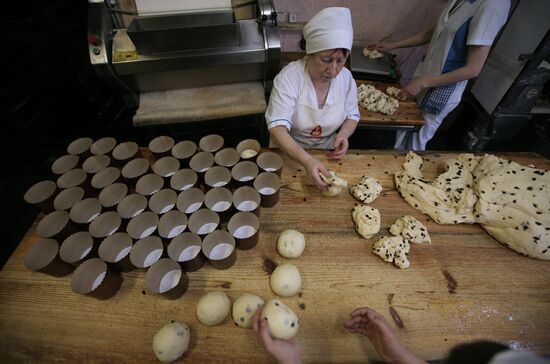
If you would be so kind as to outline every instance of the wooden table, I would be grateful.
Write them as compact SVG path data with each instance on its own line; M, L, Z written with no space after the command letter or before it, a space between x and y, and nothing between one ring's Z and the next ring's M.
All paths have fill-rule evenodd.
M541 353L550 354L550 262L531 259L520 255L498 243L477 225L438 225L403 201L394 188L393 173L401 169L405 154L390 151L350 151L341 162L327 161L328 165L353 184L364 173L381 180L384 192L372 205L380 210L382 221L382 235L400 215L411 214L425 223L433 241L432 245L413 246L409 255L411 267L401 271L371 253L372 244L378 237L367 240L356 234L350 212L356 202L348 192L332 198L322 196L310 183L302 167L285 158L280 203L273 208L262 210L260 243L253 250L239 251L236 264L228 270L220 271L208 266L190 274L190 289L181 298L171 301L147 292L143 270L124 273L122 287L112 299L102 301L72 293L70 289L70 277L56 278L26 270L23 264L25 254L38 239L35 223L0 273L0 362L98 362L157 363L151 347L154 333L170 320L180 320L189 324L192 331L190 351L180 362L194 363L207 362L259 363L271 361L256 340L253 331L237 328L229 317L220 326L204 327L195 318L195 307L200 296L215 289L225 291L232 301L245 292L255 293L266 299L275 298L269 287L269 276L264 269L264 259L295 264L302 271L303 289L299 296L282 299L299 315L301 326L298 334L305 362L364 362L377 356L367 338L347 333L342 325L354 308L367 305L384 314L404 344L426 359L442 358L455 344L478 339L498 340L520 350L529 349ZM289 227L305 233L307 243L303 257L286 261L277 254L275 247L278 234ZM442 160L454 155L426 153L424 167L427 176L432 177L443 170ZM540 168L550 169L550 161L533 154L503 154L503 156L524 164L534 164ZM405 327L398 329L389 312L391 306L399 315ZM325 162L324 153L313 153Z

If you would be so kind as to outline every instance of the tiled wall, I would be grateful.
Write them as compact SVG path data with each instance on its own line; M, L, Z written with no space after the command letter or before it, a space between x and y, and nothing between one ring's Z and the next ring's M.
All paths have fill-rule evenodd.
M284 26L288 19L291 12L296 14L296 22L305 23L317 12L326 7L335 6L348 7L351 11L354 30L354 44L363 45L387 37L387 40L398 40L413 35L434 25L441 11L445 5L446 0L343 0L339 1L333 0L274 0L275 7L279 15L279 21L283 24L280 33L283 51L290 52L299 51L298 45L301 35L301 29L290 29ZM425 52L425 46L417 49L411 48L392 51L397 56L397 60L402 76L402 83L407 84L418 63Z

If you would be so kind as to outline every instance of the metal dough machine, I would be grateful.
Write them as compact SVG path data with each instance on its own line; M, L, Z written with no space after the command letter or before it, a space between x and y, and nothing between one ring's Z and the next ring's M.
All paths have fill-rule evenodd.
M248 1L242 5L256 7L251 19L237 20L230 0L163 1L151 0L135 0L137 12L129 12L120 8L121 0L88 0L88 38L90 61L97 73L124 96L125 103L130 107L142 107L144 96L159 92L163 98L173 90L185 95L187 104L194 104L190 98L194 90L203 90L208 87L258 84L264 104L266 94L270 91L273 79L279 69L280 55L280 43L277 25L277 14L271 0ZM133 57L112 57L117 45L113 42L117 33L128 36L137 52ZM152 6L161 6L165 4L176 8L150 10ZM127 27L123 25L123 16L133 18ZM217 7L207 7L207 3L218 3Z

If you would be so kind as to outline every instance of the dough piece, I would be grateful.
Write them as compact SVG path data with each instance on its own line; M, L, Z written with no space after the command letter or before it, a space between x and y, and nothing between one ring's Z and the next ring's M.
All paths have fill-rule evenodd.
M326 196L332 197L337 195L341 193L342 189L347 188L347 181L340 177L332 170L328 169L331 176L328 178L321 173L320 176L323 181L329 185L327 190L323 190L322 194Z
M389 262L393 262L395 266L401 269L407 268L410 264L407 258L407 255L410 249L410 246L408 242L404 240L402 236L395 236L391 237L382 237L380 240L373 244L373 253L381 257L384 261Z
M392 96L397 97L401 91L401 90L402 89L398 88L392 86L390 86L386 88L386 93L390 96Z
M377 50L373 50L371 51L367 49L369 48L365 48L362 50L362 54L366 57L370 59L376 59L381 58L385 55L384 54Z
M245 149L240 153L240 157L244 159L248 159L253 157L257 155L258 153L256 150L252 149Z
M375 178L364 175L360 179L357 183L350 188L350 193L358 200L364 203L370 203L374 201L380 194L382 190L382 186L380 182Z
M220 291L213 291L215 292L210 292L204 295L199 299L196 309L196 314L199 321L207 326L213 326L218 324L225 320L229 313L231 304L229 299L225 292Z
M352 212L352 216L355 223L357 232L362 236L369 239L373 236L379 232L381 223L380 214L378 210L369 206L365 205L356 205Z
M252 320L258 308L259 308L264 304L264 300L260 297L256 295L247 293L242 295L233 303L232 312L232 316L234 321L236 325L242 328L252 328Z
M357 88L358 101L359 105L365 108L370 111L375 112L380 112L384 114L392 114L396 111L399 106L399 101L395 99L388 96L381 91L375 88L371 85L362 84Z
M275 299L267 302L262 312L262 319L267 320L269 332L272 337L276 339L288 340L294 337L297 333L299 326L299 321L296 315L289 307L279 300Z
M187 351L190 339L190 330L187 324L176 321L172 321L172 322L162 327L153 337L153 348L156 358L162 362L169 363L178 359Z
M279 236L277 243L277 250L282 257L291 259L299 257L302 253L305 247L305 238L303 234L296 230L289 229L282 232Z
M301 276L299 271L297 267L293 265L289 264L284 264L277 266L271 275L270 280L270 284L271 288L274 292L280 296L285 297L289 297L295 295L300 290L301 286Z
M412 216L406 215L397 219L394 223L390 228L390 233L394 235L401 235L406 241L417 244L426 243L432 243L426 228L422 223Z

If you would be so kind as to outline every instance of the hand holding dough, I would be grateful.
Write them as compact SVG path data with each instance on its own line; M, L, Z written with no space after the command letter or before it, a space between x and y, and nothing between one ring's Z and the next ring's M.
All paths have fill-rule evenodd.
M268 324L269 332L272 337L277 339L288 340L295 336L299 327L299 322L295 313L287 306L279 300L270 300L264 307L262 313L262 319L267 320Z
M277 250L282 257L287 258L298 258L302 253L305 247L305 238L303 234L296 230L289 229L282 232L279 236L277 243Z
M232 316L234 321L239 327L246 328L251 328L253 318L257 310L264 304L264 300L260 297L256 295L247 293L242 295L233 303L232 312Z
M337 175L333 170L329 169L330 177L329 179L321 173L320 176L323 181L324 182L329 185L327 190L323 190L323 195L331 197L340 194L343 188L347 188L347 181Z

